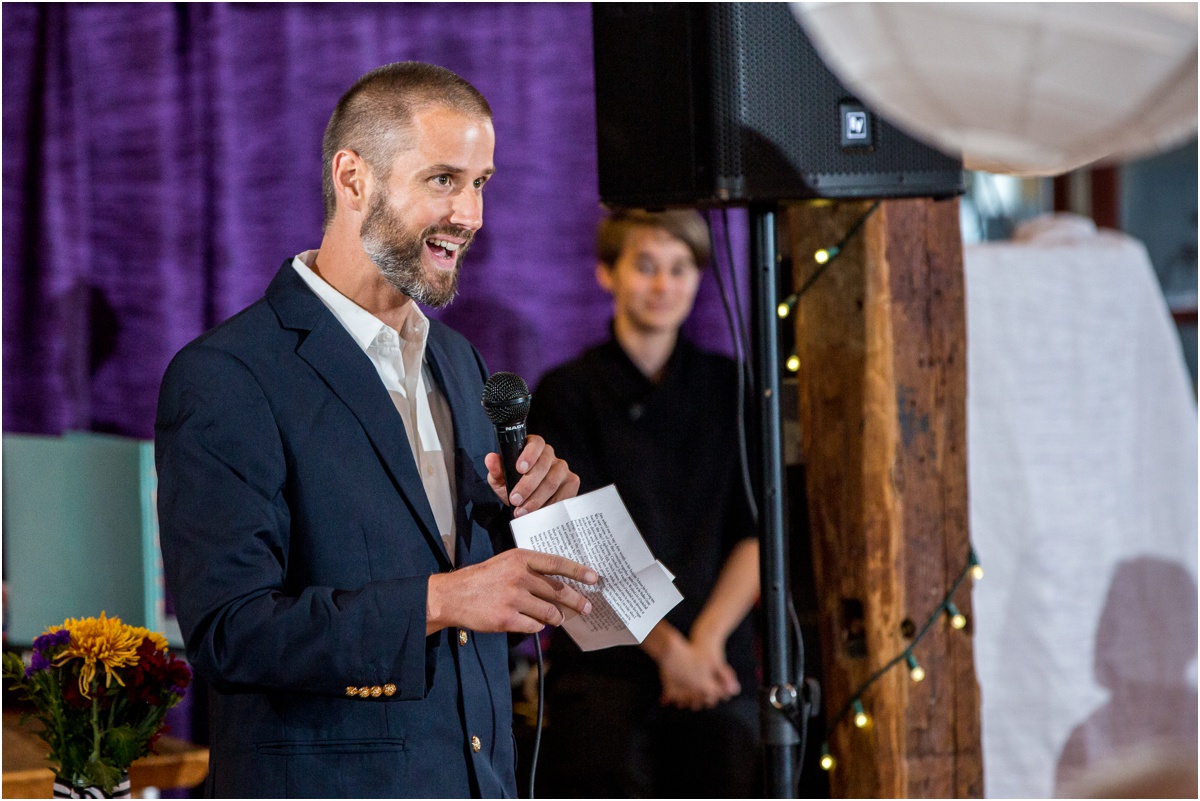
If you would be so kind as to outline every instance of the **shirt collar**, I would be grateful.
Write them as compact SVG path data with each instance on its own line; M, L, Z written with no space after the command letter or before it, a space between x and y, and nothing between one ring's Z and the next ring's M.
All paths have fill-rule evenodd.
M365 352L373 343L381 330L388 330L406 340L423 344L428 334L429 326L428 319L414 301L409 301L409 311L401 330L397 332L338 291L312 270L309 264L314 261L318 251L309 250L295 256L291 265Z
M643 389L662 386L668 384L684 369L684 362L696 348L681 328L677 332L676 342L665 365L660 379L657 383L646 377L636 365L617 339L615 329L615 319L609 318L609 340L599 347L607 350L609 357L619 363L633 385Z

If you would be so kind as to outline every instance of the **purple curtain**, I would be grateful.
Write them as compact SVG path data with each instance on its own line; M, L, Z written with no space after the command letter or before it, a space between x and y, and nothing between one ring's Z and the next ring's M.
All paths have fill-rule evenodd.
M549 368L604 337L611 304L592 279L594 226L601 213L597 187L590 12L588 4L5 4L3 8L3 430L40 434L80 428L150 438L159 382L169 359L187 341L256 300L284 258L320 244L320 140L332 106L358 76L385 62L409 59L432 61L462 74L487 96L495 112L497 177L489 186L484 228L465 263L459 299L438 315L479 346L491 368L518 371L532 384ZM689 332L705 346L729 352L729 337L712 278L707 276ZM734 239L739 255L745 249L744 215L735 211Z

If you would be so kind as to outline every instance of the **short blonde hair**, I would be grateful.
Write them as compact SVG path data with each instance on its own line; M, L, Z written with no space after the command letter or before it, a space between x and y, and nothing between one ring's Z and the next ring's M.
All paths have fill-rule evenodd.
M708 225L700 213L692 209L678 209L659 212L652 212L640 210L626 210L615 212L601 221L597 233L597 259L610 270L620 257L632 231L639 228L651 228L664 231L685 244L689 249L698 268L703 269L708 266L711 256L711 244Z

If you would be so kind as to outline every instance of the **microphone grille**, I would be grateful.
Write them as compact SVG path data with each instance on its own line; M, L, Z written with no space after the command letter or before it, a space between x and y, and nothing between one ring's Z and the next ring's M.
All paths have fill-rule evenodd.
M485 383L482 401L487 416L494 425L515 425L524 423L528 414L531 400L531 395L525 381L515 373L507 372L496 372L491 375Z

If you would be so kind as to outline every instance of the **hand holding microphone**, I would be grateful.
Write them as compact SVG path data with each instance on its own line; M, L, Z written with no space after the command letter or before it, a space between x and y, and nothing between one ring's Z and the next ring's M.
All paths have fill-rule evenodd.
M496 372L485 383L482 401L486 414L495 427L499 444L499 454L491 453L485 458L489 483L500 499L514 508L514 516L518 517L547 505L577 495L580 479L541 437L527 435L525 423L531 402L531 395L524 380L511 372Z
M559 556L512 548L477 564L430 576L427 589L426 634L450 627L460 627L483 632L537 633L546 625L561 625L565 606L583 615L591 612L591 604L582 594L556 577L563 576L589 585L597 582L596 572L585 566ZM512 373L496 373L486 383L482 402L489 418L496 427L501 453L489 453L485 459L489 483L502 501L508 504L511 491L517 517L578 493L579 479L539 436L526 436L525 421L531 397L524 381Z

